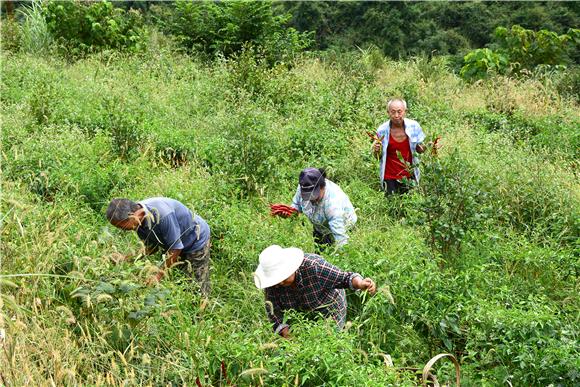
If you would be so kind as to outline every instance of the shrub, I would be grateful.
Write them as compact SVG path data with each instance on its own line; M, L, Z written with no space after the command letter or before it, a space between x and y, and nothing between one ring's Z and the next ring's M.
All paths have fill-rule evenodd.
M504 306L482 302L471 317L472 324L469 329L467 346L468 360L477 362L478 368L476 372L499 381L525 385L536 384L565 386L577 384L580 377L578 373L579 357L577 342L577 330L566 323L547 306L547 300L531 300L516 306Z
M559 35L554 32L546 30L534 31L525 29L517 24L508 29L504 27L497 27L495 31L495 43L496 49L492 50L488 48L477 49L467 54L464 58L464 64L459 74L465 79L471 80L487 78L491 74L498 73L505 74L508 70L516 74L522 73L531 70L541 65L550 67L573 64L575 60L574 56L578 49L580 42L578 29L570 29L568 34Z
M271 128L267 115L260 111L243 108L238 114L236 120L228 120L221 129L219 133L208 140L201 150L201 156L209 167L212 173L224 174L238 189L241 196L252 195L261 192L267 187L275 184L277 172L277 155L276 148L278 141Z
M0 25L0 39L2 42L0 49L7 51L13 52L17 52L20 48L21 44L21 35L20 26L14 18L6 18L1 20Z
M565 97L569 98L577 103L580 103L580 67L574 66L566 71L561 73L557 80L556 88L561 95Z
M435 157L425 160L421 165L421 182L419 189L423 197L423 202L419 205L424 215L424 222L428 228L429 238L428 242L435 253L440 253L446 258L450 258L460 252L461 244L468 234L483 226L491 214L491 210L488 206L487 195L475 177L473 171L456 151L444 158Z
M48 201L54 201L59 195L71 195L81 199L95 209L100 209L108 200L109 192L114 188L118 188L126 184L124 175L125 168L116 160L106 156L109 151L109 140L106 136L98 135L90 142L77 128L59 127L47 127L32 139L12 149L16 155L14 159L6 169L6 176L11 179L24 181L32 191Z
M464 64L460 71L460 74L464 79L473 80L486 78L494 74L501 74L505 73L508 67L509 60L508 57L503 54L495 52L487 48L475 50L467 54L464 58Z
M139 51L146 47L146 29L141 14L137 11L131 10L127 12L120 8L114 7L112 3L107 1L92 2L72 1L61 2L57 1L49 1L42 11L50 34L67 49L70 55L75 56L95 50L108 49Z
M570 53L578 49L578 42L573 39L574 34L578 34L577 30L570 29L570 34L565 34L559 35L553 31L543 30L537 31L528 30L518 25L514 25L509 29L502 27L496 28L495 35L497 43L500 48L508 57L514 71L518 72L527 69L531 69L538 65L563 65L571 63Z
M103 99L102 104L107 116L105 123L105 128L111 135L112 143L112 147L116 154L123 159L128 159L135 158L138 154L138 150L143 146L142 141L145 137L143 111L138 107L136 102L132 100L126 100L125 97L114 95L108 95Z
M311 42L309 33L300 33L292 28L286 28L290 15L274 15L271 2L258 2L232 1L220 3L204 2L177 1L168 21L159 20L164 30L174 35L186 50L202 52L211 56L219 53L228 56L241 52L244 46L248 44L260 48L266 52L268 60L272 63L290 60L297 53L308 47Z
M50 120L54 108L55 100L57 97L56 84L56 80L53 74L47 74L47 76L36 80L28 101L31 115L39 125L46 125Z
M370 383L374 385L405 384L410 382L393 371L389 372L383 365L384 360L379 353L366 354L353 348L356 336L351 332L336 332L335 328L332 323L324 324L317 322L302 321L294 326L293 334L297 337L297 342L289 341L282 342L280 350L270 359L270 364L276 364L277 368L284 371L280 373L275 372L265 376L272 384L279 385L292 383L305 386L315 386L323 384L332 386L351 385L366 385ZM336 367L339 363L342 367ZM361 373L362 369L366 370Z

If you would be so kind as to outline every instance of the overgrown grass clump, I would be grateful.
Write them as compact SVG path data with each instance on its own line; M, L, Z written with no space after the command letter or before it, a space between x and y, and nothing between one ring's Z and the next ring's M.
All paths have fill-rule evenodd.
M392 62L371 51L336 58L331 54L298 58L292 65L271 66L260 54L248 49L237 56L208 63L189 56L153 49L137 55L92 55L73 63L4 52L1 91L3 166L0 325L7 334L0 360L0 374L6 384L150 384L257 385L414 385L418 379L404 368L420 368L436 353L451 352L461 360L465 384L574 385L578 383L578 232L579 206L577 166L579 114L576 102L563 96L546 80L494 78L468 85L447 70L441 59ZM272 243L314 251L310 225L303 217L287 220L269 217L267 203L291 201L300 169L309 166L326 167L330 177L348 193L360 217L346 249L324 255L331 263L376 279L380 289L375 297L349 293L349 329L338 333L325 321L303 321L295 315L293 340L286 342L272 333L264 311L263 296L252 283L259 252ZM194 283L174 272L155 289L142 284L161 256L117 263L118 253L139 252L137 236L111 228L102 214L110 199L119 196L139 199L156 195L177 198L205 218L212 228L212 296L203 302ZM386 120L385 100L397 96L409 101L409 117L419 120L430 139L441 136L443 145L439 156L423 156L421 185L408 195L386 199L378 188L378 166L365 133ZM394 368L384 365L387 353L393 358Z

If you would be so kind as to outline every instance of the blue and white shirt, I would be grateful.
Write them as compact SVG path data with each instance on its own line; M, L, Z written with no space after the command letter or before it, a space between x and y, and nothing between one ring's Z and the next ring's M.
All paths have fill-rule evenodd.
M415 167L413 172L418 183L420 177L420 173L418 167L419 159L416 152L416 147L424 141L426 137L421 127L417 121L405 118L404 121L405 132L409 139L410 148L412 155L412 163ZM382 124L381 124L377 130L377 135L379 138L383 137L382 144L382 153L380 169L380 177L381 187L383 183L385 171L387 154L387 150L390 134L390 120L389 120Z
M292 202L292 207L307 216L317 231L325 235L332 234L335 242L337 246L342 246L348 242L347 230L351 228L357 221L357 217L354 208L347 195L342 191L340 187L326 178L326 183L324 196L319 202L315 203L308 201L303 201L301 194L301 190L299 184Z
M180 202L170 198L158 197L143 200L138 202L145 210L146 214L143 222L137 229L137 233L139 237L147 246L154 247L159 247L164 250L181 250L185 253L189 253L203 249L210 237L210 230L208 224L200 217L194 214L184 205Z

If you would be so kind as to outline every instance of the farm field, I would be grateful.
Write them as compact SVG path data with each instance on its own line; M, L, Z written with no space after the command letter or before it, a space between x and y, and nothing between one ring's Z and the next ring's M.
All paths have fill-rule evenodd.
M569 386L580 384L580 326L579 271L580 182L578 172L580 141L580 111L577 97L565 90L567 72L517 78L497 75L469 83L450 70L446 57L418 57L394 60L371 48L345 54L332 51L300 53L292 62L273 65L250 50L211 61L173 49L152 38L143 52L100 51L71 61L58 56L1 50L0 99L2 158L0 273L0 327L6 335L0 342L0 385L78 385L351 386L418 385L414 371L439 353L453 353L461 363L462 385ZM350 197L359 219L344 249L328 249L322 254L330 263L375 279L378 289L376 296L348 291L348 324L341 332L331 322L292 315L292 339L286 340L273 333L264 308L264 294L253 285L259 252L273 244L314 252L311 225L304 216L285 219L270 217L269 203L291 203L302 168L321 167ZM156 196L176 198L207 220L211 228L211 296L203 300L196 283L175 271L154 287L144 283L161 259L161 254L145 257L138 237L108 224L104 211L114 196L137 200ZM410 107L407 116L420 122L429 140L441 137L439 155L425 154L421 159L421 184L406 195L386 197L379 187L378 168L367 133L387 120L386 100L403 97ZM435 367L439 380L453 380L453 366L442 361ZM118 259L129 252L137 257L132 263Z

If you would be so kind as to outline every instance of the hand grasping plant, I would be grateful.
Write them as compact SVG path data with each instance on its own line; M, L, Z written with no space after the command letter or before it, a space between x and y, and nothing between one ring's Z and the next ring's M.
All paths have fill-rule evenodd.
M373 151L373 152L377 158L379 157L382 150L382 142L384 138L384 136L379 137L374 133L370 131L365 132L373 141L372 147Z
M368 291L373 296L376 292L376 285L374 281L372 279L368 278L363 278L358 276L354 278L353 277L352 284L355 289Z

